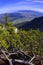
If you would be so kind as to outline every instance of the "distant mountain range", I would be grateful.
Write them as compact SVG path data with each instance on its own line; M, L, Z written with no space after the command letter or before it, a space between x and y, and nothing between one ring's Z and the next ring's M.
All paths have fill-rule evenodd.
M22 23L14 25L18 28L21 29L29 30L32 29L38 29L43 32L43 17L38 17L40 18L36 18L29 22L30 21L26 21Z
M35 18L43 16L43 13L38 12L30 10L22 10L15 12L11 13L7 13L8 17L8 21L11 22L15 23L13 24L18 24L26 21L30 21L34 19ZM0 23L5 23L5 14L0 14Z
M16 12L11 13L7 13L8 17L8 22L12 22L16 27L21 28L26 30L33 29L38 29L39 27L40 31L43 31L43 13L38 12L29 10L21 10ZM0 23L3 23L4 25L5 21L5 14L0 14Z

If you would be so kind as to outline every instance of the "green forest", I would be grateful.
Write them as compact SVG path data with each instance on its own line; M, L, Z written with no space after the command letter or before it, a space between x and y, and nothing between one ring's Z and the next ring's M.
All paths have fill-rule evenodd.
M40 32L39 29L35 30L29 29L31 30L25 31L27 30L18 29L16 33L15 31L16 27L11 23L7 21L7 18L6 20L7 22L3 25L4 24L0 24L0 49L7 49L9 51L13 50L12 49L13 47L15 51L15 49L19 50L22 50L26 52L28 54L34 52L36 54L42 55L43 53L43 32Z

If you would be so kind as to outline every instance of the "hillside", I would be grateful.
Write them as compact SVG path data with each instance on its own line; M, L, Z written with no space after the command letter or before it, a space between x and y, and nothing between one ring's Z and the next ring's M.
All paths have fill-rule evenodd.
M7 49L8 51L16 52L17 50L22 50L28 54L30 52L30 53L33 53L32 51L34 51L35 53L40 54L40 52L41 52L41 55L43 52L42 51L43 51L43 45L42 44L43 44L42 42L43 42L43 32L40 32L39 30L33 30L32 29L27 31L26 30L19 30L19 29L17 29L17 32L15 31L16 30L16 27L13 26L11 23L8 23L7 21L5 26L3 24L0 24L0 49L6 50ZM42 51L40 51L40 49L39 48L41 46L41 49ZM39 45L39 43L42 43ZM33 50L33 48L35 49ZM39 41L40 40L40 42ZM39 47L38 46L39 46ZM36 48L37 47L37 48ZM38 50L37 50L38 49Z
M43 17L38 17L40 18L36 18L29 22L30 21L24 21L26 22L15 25L17 27L21 29L29 30L30 29L40 29L40 31L43 31Z
M42 57L43 53L43 32L41 32L38 30L32 30L32 29L27 31L25 30L21 30L20 28L20 30L15 27L14 27L12 23L6 21L6 24L5 25L1 24L0 25L0 65L15 65L13 64L17 65L21 65L19 64L24 65L28 65L26 64L30 65L34 65L32 64L37 65L43 65L43 64L41 64L43 61L43 55ZM17 31L17 32L16 33L16 31ZM20 61L21 61L21 62L20 63ZM31 62L30 63L30 61L31 61ZM41 62L40 63L40 61L41 61Z

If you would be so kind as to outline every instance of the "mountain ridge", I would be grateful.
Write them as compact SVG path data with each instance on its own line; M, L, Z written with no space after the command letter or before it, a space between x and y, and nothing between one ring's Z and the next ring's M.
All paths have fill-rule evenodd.
M40 18L36 18L29 22L30 21L26 21L26 22L15 25L17 28L22 29L28 30L31 29L40 29L38 30L43 31L43 17L38 17Z
M21 23L26 21L30 21L34 19L34 18L41 17L43 14L39 12L28 10L22 10L22 13L19 9L19 11L10 13L7 13L8 17L8 21L10 22L14 22L16 24L17 23L18 25L18 21ZM0 14L0 23L5 23L5 16L4 18L5 14Z

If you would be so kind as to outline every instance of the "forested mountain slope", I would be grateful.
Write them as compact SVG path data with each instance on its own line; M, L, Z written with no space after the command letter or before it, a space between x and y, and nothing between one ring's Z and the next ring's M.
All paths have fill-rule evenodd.
M43 31L43 17L38 17L40 18L36 18L29 22L30 21L25 21L24 23L16 24L15 26L21 29L29 30L30 29L40 29L38 30Z

